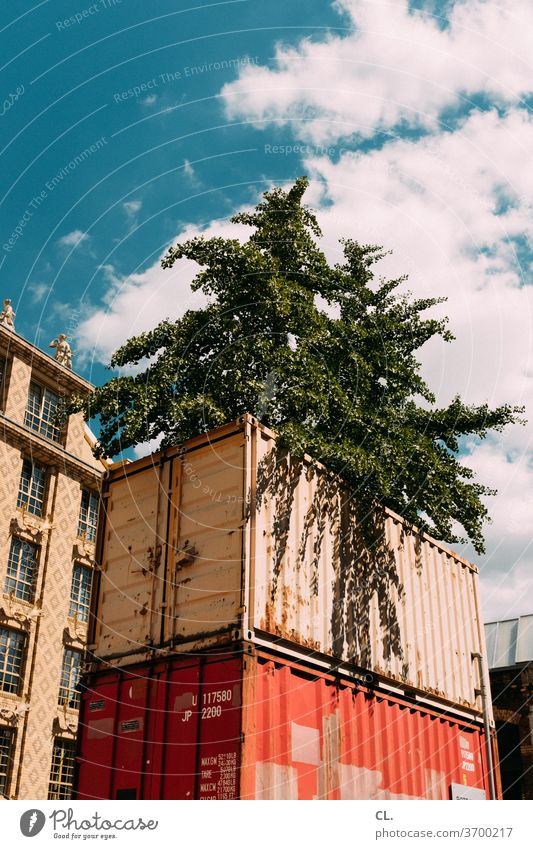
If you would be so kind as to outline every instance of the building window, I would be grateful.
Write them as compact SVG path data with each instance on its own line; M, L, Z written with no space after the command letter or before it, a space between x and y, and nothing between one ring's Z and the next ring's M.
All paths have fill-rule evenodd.
M76 617L79 622L87 622L89 614L91 590L92 584L92 569L75 562L73 570L71 590L69 616Z
M75 752L75 745L74 741L57 738L54 740L48 795L48 799L52 800L71 799L74 770Z
M61 432L55 420L55 415L60 401L59 396L50 390L31 381L29 390L27 406L24 424L44 436L55 441L61 441Z
M90 542L94 542L96 538L96 534L98 517L98 506L99 500L97 494L84 489L82 493L78 529L78 536L83 538Z
M20 481L17 502L17 507L25 507L28 512L38 516L42 516L44 507L45 487L46 481L46 468L38 465L28 459L24 459Z
M14 730L0 726L0 796L5 796L7 790L12 760L14 737Z
M82 653L74 649L66 648L64 653L61 674L58 703L63 706L78 709L80 701L79 682L81 674L82 658Z
M11 594L17 599L31 603L34 599L37 573L38 547L32 544L17 538L12 538L11 543L4 588L4 592Z
M1 627L0 630L0 690L10 693L18 694L20 689L25 641L25 635L21 632Z

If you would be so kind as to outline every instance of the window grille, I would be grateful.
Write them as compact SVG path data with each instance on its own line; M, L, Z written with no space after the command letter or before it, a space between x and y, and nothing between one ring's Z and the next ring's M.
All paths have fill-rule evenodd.
M1 627L0 630L0 690L10 693L18 694L20 689L24 651L25 639L25 635L21 632Z
M6 593L12 594L17 599L29 602L33 602L35 594L36 579L37 575L38 547L30 543L14 537L11 541L4 591Z
M78 532L78 536L83 537L90 542L94 542L96 538L96 534L98 518L98 506L99 502L98 495L88 490L83 489L82 494L79 517Z
M75 752L75 745L74 741L56 738L54 742L52 757L50 776L48 795L49 800L71 799L74 772Z
M44 507L44 503L46 479L46 468L38 465L28 459L24 459L22 468L17 501L17 507L25 507L28 512L38 516L42 516Z
M81 672L82 655L80 651L74 649L66 648L64 652L60 683L58 703L63 706L78 709L80 701L80 693L78 688Z
M14 731L8 728L0 727L0 795L6 795L13 755Z
M60 400L58 395L50 390L34 382L31 382L28 395L28 399L25 417L25 425L49 439L56 441L61 441L61 430L55 422L55 414L59 405Z
M87 622L89 614L92 583L92 569L76 562L73 567L69 615L76 618L81 622Z

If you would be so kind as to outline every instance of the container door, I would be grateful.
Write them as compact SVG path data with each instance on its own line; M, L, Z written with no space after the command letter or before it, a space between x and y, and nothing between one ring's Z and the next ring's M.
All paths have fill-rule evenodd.
M212 798L219 799L232 799L238 796L238 771L240 752L241 703L241 661L239 657L209 662L195 660L187 661L187 665L159 665L154 676L158 681L152 685L143 766L142 798L191 800Z
M126 674L121 682L119 693L118 715L116 725L116 737L114 751L114 771L110 798L124 799L143 798L144 767L143 763L148 714L151 700L151 691L154 684L148 668L142 668L137 671Z
M240 758L242 683L242 659L232 659L219 663L207 664L204 668L204 675L198 708L200 719L200 737L198 750L196 799L218 799L222 800L238 798L238 778Z
M144 798L159 799L194 799L195 795L199 713L198 708L200 685L200 664L195 658L189 666L159 667L157 687L153 690L147 737L149 741L146 749Z
M114 734L119 702L119 686L118 677L91 684L83 695L80 713L77 770L78 777L76 799L110 799L114 760Z

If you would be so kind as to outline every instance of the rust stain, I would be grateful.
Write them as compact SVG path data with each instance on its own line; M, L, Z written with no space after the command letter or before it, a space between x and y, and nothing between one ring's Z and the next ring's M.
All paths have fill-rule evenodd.
M187 539L184 542L182 546L175 549L175 562L177 567L181 568L192 564L198 556L198 551L195 545Z
M148 565L146 571L153 572L157 572L161 562L162 546L159 544L154 547L150 546L147 549L146 557ZM143 572L145 571L143 568Z
M281 602L282 606L281 611L281 630L284 634L287 630L287 626L289 619L289 614L291 591L287 584L283 584L281 588Z

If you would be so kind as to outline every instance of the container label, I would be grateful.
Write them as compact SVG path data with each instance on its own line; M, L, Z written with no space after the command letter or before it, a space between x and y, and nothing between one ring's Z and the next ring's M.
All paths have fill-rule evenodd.
M450 784L450 794L452 800L482 800L486 799L486 794L484 790L459 784Z
M122 732L129 732L138 730L140 727L140 721L137 719L134 720L124 721L121 724L120 728Z
M201 757L200 790L200 799L216 799L220 800L235 799L237 790L237 752L227 752Z
M89 711L91 712L95 712L104 709L105 705L105 701L106 700L102 699L101 700L93 701L89 703Z
M466 773L470 773L470 780L475 780L475 776L471 775L476 772L475 755L471 748L473 740L468 738L461 734L459 737L461 764L461 769L463 773L463 781L466 785L467 779Z

